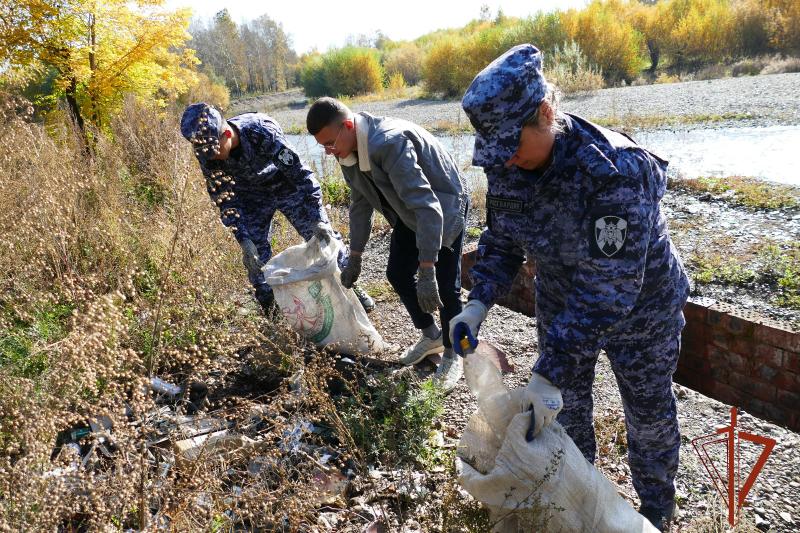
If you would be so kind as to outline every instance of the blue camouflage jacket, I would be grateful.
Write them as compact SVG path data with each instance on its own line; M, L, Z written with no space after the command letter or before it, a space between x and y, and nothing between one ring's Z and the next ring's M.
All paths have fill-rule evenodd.
M566 131L556 136L552 160L546 169L536 172L500 167L487 168L487 228L479 239L477 264L469 271L474 283L469 299L478 299L488 307L508 291L526 254L536 263L536 311L540 329L540 357L534 369L558 385L561 377L574 368L579 353L587 347L599 349L607 342L633 342L660 334L676 334L684 325L682 309L688 295L688 280L676 249L672 245L659 203L666 190L666 162L643 149L627 137L572 115L559 113Z
M256 226L263 227L264 221L250 220L254 213L266 210L289 209L294 213L292 218L317 221L324 220L321 190L312 170L308 168L287 141L280 126L264 113L247 113L230 118L227 122L235 128L239 135L239 146L228 160L214 160L200 161L201 169L206 179L207 188L212 200L219 208L222 222L233 230L238 241L248 238L254 240L250 234Z

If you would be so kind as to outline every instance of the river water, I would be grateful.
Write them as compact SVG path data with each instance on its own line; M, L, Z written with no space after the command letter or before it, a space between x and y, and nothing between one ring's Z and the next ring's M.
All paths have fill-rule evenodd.
M736 127L695 129L682 131L661 130L634 134L634 139L640 144L670 162L670 175L691 178L703 176L748 176L785 184L800 186L800 126ZM324 159L322 151L311 136L291 135L290 140L298 149L301 155L319 171L330 170L333 163L333 158ZM473 135L452 136L439 136L440 140L454 155L463 169L472 157ZM483 181L482 171L472 168L467 172L472 181L479 182Z

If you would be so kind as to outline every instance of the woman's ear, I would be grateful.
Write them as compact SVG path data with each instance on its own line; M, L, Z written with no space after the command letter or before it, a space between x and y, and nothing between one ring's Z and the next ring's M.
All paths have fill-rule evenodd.
M552 106L545 100L541 102L540 107L540 115L543 119L543 123L542 126L548 130L553 124L555 120L555 114Z
M343 125L344 125L346 129L351 130L354 128L354 120L351 118L349 118L344 120Z

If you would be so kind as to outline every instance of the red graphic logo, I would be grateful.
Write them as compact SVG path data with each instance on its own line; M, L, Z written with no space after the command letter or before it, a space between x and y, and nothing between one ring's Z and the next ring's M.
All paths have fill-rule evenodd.
M712 480L716 489L728 507L728 521L731 526L735 525L735 520L749 492L767 460L776 443L774 439L753 434L736 429L737 419L737 407L731 407L731 422L729 426L717 429L715 433L698 437L691 440L696 452ZM741 486L741 440L762 445L762 450L745 482ZM714 447L721 448L721 444L725 445L724 461L726 465L727 480L717 467L714 458Z

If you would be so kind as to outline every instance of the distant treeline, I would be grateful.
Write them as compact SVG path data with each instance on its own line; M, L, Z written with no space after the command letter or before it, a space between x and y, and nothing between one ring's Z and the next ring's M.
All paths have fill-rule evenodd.
M436 31L409 42L395 42L381 37L370 47L350 46L323 54L311 53L300 58L300 82L308 95L336 94L351 95L378 91L390 82L396 86L400 75L405 83L413 85L422 82L429 92L453 96L460 94L479 71L494 58L516 44L532 42L545 52L545 68L548 74L567 90L593 88L608 84L630 83L641 76L652 76L657 72L684 72L741 58L770 54L796 54L800 52L800 0L666 0L660 1L594 0L583 9L542 13L523 19L507 17L500 12L493 18L485 7L481 17L462 28Z
M273 20L266 14L237 26L226 9L222 9L209 21L194 20L189 29L192 39L189 45L195 50L200 62L200 69L213 80L226 86L233 95L249 93L280 91L294 85L297 57L281 24Z

